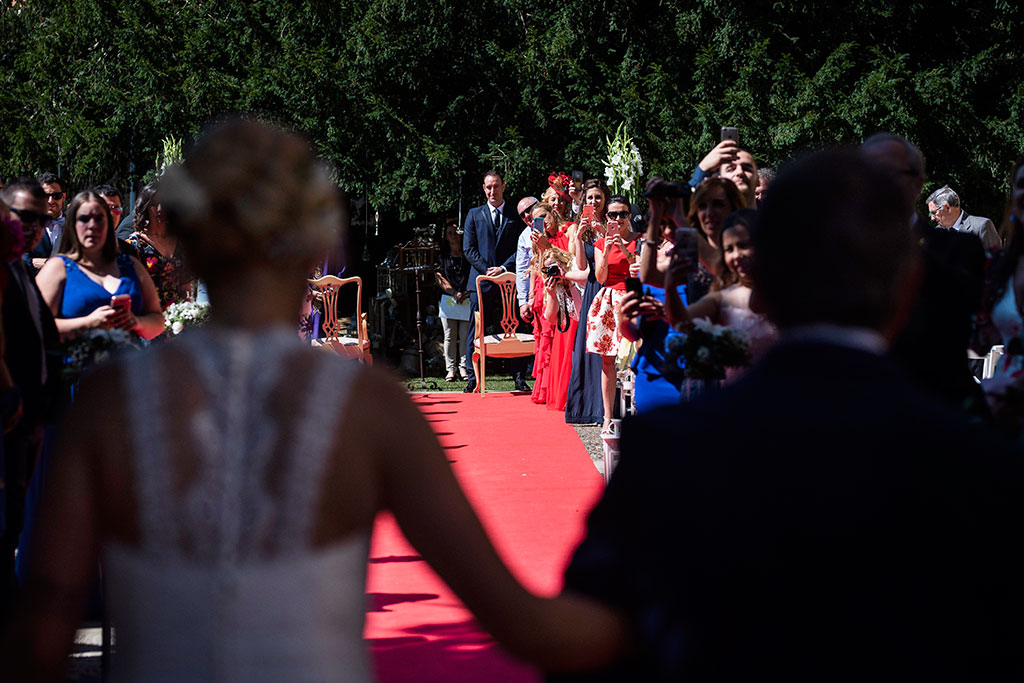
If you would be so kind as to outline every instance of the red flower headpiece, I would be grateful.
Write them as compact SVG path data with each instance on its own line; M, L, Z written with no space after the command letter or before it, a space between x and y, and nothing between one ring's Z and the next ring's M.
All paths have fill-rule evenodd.
M571 199L567 191L573 182L570 177L564 173L555 173L548 176L549 186L567 202L571 202Z

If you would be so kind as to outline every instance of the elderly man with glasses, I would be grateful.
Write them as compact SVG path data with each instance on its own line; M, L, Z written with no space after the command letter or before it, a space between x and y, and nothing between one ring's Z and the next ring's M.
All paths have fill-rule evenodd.
M981 240L986 250L999 250L1002 246L1002 241L992 221L988 218L966 214L960 206L960 200L956 192L947 185L940 188L928 196L927 203L930 217L943 228L957 232L973 234Z

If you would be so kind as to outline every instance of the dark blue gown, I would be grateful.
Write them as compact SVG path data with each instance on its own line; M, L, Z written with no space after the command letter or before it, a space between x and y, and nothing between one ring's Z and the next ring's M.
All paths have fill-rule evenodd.
M572 353L572 369L568 389L565 413L566 423L576 424L600 423L603 419L604 411L601 390L602 356L586 352L586 343L587 318L592 301L602 286L595 278L595 258L593 245L585 243L584 247L590 273L581 298L582 302L580 318Z

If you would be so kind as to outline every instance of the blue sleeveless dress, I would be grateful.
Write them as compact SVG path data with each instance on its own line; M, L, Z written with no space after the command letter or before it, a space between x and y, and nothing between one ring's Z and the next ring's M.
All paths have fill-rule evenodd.
M635 374L634 401L638 413L644 413L661 406L679 404L682 377L676 375L671 379L664 377L662 373L665 357L665 341L671 330L667 322L660 320L642 320L641 328L643 342L639 347L632 368ZM651 285L644 285L644 293L654 297L664 305L666 289ZM676 287L684 306L687 305L687 285L682 284Z
M59 256L64 262L66 270L66 279L59 317L68 319L86 316L103 305L109 305L111 297L115 295L127 294L131 296L131 310L134 315L141 315L143 311L143 297L138 277L130 256L118 253L116 260L120 276L120 283L116 291L112 293L86 275L74 260L64 255Z

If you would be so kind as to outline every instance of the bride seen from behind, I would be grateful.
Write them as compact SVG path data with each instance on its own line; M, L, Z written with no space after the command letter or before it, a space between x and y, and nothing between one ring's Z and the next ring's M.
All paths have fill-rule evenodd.
M162 184L163 206L196 274L208 283L212 315L206 327L140 356L100 368L82 381L79 399L65 425L39 526L25 602L6 642L5 665L12 680L61 680L98 557L103 558L118 644L113 680L368 680L371 676L361 635L365 609L364 583L370 530L377 512L391 510L407 538L497 640L514 653L544 668L567 670L596 667L614 658L624 645L625 627L617 613L593 601L568 595L544 599L526 591L502 563L456 481L429 425L403 390L383 373L305 347L293 332L310 264L335 242L342 218L337 189L301 138L252 120L234 120L210 128L180 166L170 168Z

